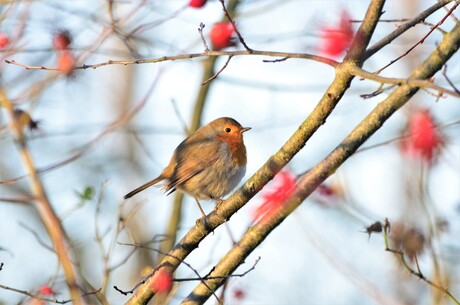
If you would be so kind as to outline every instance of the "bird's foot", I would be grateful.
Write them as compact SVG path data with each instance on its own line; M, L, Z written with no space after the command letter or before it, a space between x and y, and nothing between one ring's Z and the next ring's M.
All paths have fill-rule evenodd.
M215 199L217 203L214 208L213 211L216 212L217 212L219 207L224 201L225 200L219 199Z

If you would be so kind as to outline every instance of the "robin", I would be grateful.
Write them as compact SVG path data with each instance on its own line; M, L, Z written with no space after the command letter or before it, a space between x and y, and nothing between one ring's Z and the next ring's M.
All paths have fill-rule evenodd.
M181 142L174 152L169 164L158 177L133 190L123 197L127 199L161 181L165 181L162 187L168 195L176 190L180 190L194 197L203 217L207 216L198 200L214 200L218 202L222 201L221 197L233 190L243 177L246 171L247 157L242 134L252 128L243 127L234 119L227 117L221 117L200 128L187 138Z

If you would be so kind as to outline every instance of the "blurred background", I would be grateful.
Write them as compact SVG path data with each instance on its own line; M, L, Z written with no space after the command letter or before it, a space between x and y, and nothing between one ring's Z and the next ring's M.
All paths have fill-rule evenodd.
M128 298L111 287L129 290L159 262L158 253L116 243L147 243L158 250L172 218L175 194L167 196L155 186L127 201L122 200L124 194L158 175L167 164L175 148L185 137L193 122L205 124L218 117L228 116L253 129L244 135L248 154L247 179L285 142L312 110L334 77L334 69L324 64L304 59L290 59L279 62L262 62L277 58L257 56L235 56L217 78L203 87L203 75L210 61L207 57L134 65L106 65L96 69L72 70L76 66L119 60L145 59L205 51L198 29L203 22L203 34L207 41L213 24L225 19L220 1L210 0L202 7L192 8L187 0L127 1L12 1L0 4L0 33L9 40L0 50L0 82L7 96L38 123L38 128L26 131L27 141L51 202L69 236L83 275L94 288L105 286L110 304L123 304ZM396 255L386 252L382 234L366 235L366 227L387 217L392 225L392 241L395 248L404 247L407 254L416 254L423 275L447 287L458 300L460 296L460 144L459 137L460 99L450 96L439 98L422 89L407 105L393 116L365 145L366 149L352 157L309 198L256 249L236 273L247 271L261 258L255 269L243 277L230 278L224 290L225 304L452 304L443 294L408 273ZM240 0L232 11L237 27L250 47L258 50L323 54L325 33L341 29L341 21L347 13L354 32L365 14L369 1L347 0ZM51 287L57 299L68 299L65 281L43 225L32 205L2 200L0 204L0 262L5 263L0 273L0 284L48 297L43 287ZM286 168L294 176L304 173L327 155L391 90L367 100L359 96L377 91L379 83L356 78L330 117ZM260 193L208 238L185 260L202 275L206 274L233 245L251 224L254 211L264 199ZM25 198L31 195L28 177L8 128L8 118L4 110L0 115L0 198ZM416 44L448 11L442 8L366 61L364 68L372 72L381 68ZM387 35L407 18L412 18L436 2L425 0L409 1L387 0L382 18L389 21L379 23L370 45ZM435 31L407 56L381 72L382 76L405 78L431 52L442 38L442 31ZM429 129L432 147L418 154L403 137L415 127L417 118L438 128ZM185 194L176 235L179 240L201 215L193 199ZM457 52L448 64L445 77L439 72L435 78L438 85L449 87L448 80L460 87L460 57ZM31 299L20 293L0 289L0 304L33 304ZM197 283L183 282L175 284L170 304L178 304ZM4 61L11 60L30 66L61 67L64 71L26 69ZM192 270L182 265L175 274L176 278L195 277ZM449 32L458 20L450 16L439 28ZM213 70L217 72L226 63L227 57L217 57ZM71 37L71 42L63 47L56 44L56 38ZM202 202L205 212L211 212L214 202ZM244 50L240 42L224 50ZM345 53L340 50L333 58L340 61ZM201 99L204 104L201 112L196 102ZM126 220L120 230L120 217ZM413 256L407 261L415 267ZM107 266L116 268L105 274ZM129 120L123 116L134 112ZM212 297L207 304L217 303Z

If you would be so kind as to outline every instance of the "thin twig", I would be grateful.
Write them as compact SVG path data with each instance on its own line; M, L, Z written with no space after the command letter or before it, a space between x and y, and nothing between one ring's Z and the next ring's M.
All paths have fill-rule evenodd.
M454 84L447 75L447 65L444 65L444 67L442 71L442 74L451 87L456 91L454 92L460 93L460 91Z
M171 20L176 17L188 7L187 3L177 10L168 15L167 17L162 19L146 23L138 26L126 35L126 37L131 38L134 34L151 29L164 23Z
M219 303L221 303L219 298L218 297L215 293L205 282L205 278L201 277L198 271L194 268L188 263L175 256L157 249L142 244L136 243L135 244L129 243L123 243L119 242L117 243L121 245L132 246L137 248L141 248L153 251L160 254L164 256L168 256L174 258L180 262L180 263L186 265L190 270L198 276L197 280L201 281L211 292ZM123 291L118 288L115 285L114 288L115 289L125 295L132 293L137 289L137 287L144 283L148 279L153 276L156 272L161 266L162 265L159 265L148 275L140 282L135 285L134 288L128 291Z
M16 65L22 67L26 70L40 70L57 71L61 71L64 69L58 68L49 67L41 66L37 66L27 65L20 63L19 63L14 60L5 60L5 63L10 64Z
M206 39L205 39L203 34L203 30L205 26L205 24L201 22L198 28L198 31L204 47L204 51L207 52L211 51L210 50L207 44Z
M393 23L402 22L406 22L413 19L405 18L402 18L398 19L379 19L378 23ZM364 21L361 19L353 19L348 22L355 23L360 23Z
M451 18L454 22L458 23L459 21L459 19L453 14L451 14ZM444 9L447 13L448 9L448 8L444 7Z
M388 220L389 219L385 219L385 224L383 228L383 234L385 247L385 251L387 251L396 255L400 258L401 262L406 269L413 275L419 279L423 281L429 285L441 291L449 297L454 304L460 305L460 302L449 292L448 288L442 287L444 286L439 285L428 279L427 279L421 271L417 260L415 255L416 262L416 266L417 270L413 269L409 264L406 259L403 251L401 250L393 249L389 247L389 232L390 224Z
M263 60L263 62L268 63L276 63L285 61L289 58L287 57L283 57L283 58L271 60Z
M225 279L233 277L243 277L249 273L250 272L254 270L259 261L260 261L261 257L259 256L254 263L253 266L244 272L239 274L231 274L223 276L208 276L197 278L182 278L176 279L178 278L173 279L173 281L178 282L199 281L205 280L220 279Z
M43 241L37 232L27 225L25 223L19 222L19 225L32 234L40 245L44 248L55 254L56 253L54 248Z
M27 291L18 289L3 285L0 284L0 288L7 290L16 292L30 297L34 299L37 299L41 301L53 303L58 304L64 304L73 302L73 300L72 299L66 300L59 300L55 298L47 298L38 296ZM90 295L96 294L102 289L98 289L95 291L89 292L81 294L81 298L82 297Z
M104 188L102 184L96 203L96 207L94 219L95 240L99 248L100 253L103 267L102 280L101 289L104 296L106 293L107 285L109 280L110 272L108 271L108 267L110 259L110 254L111 254L110 250L106 250L104 243L104 238L110 231L110 227L103 233L100 232L100 228L99 219L101 212L102 202L103 204ZM119 212L119 209L116 211ZM118 213L117 218L118 220Z
M173 107L174 112L179 122L182 127L183 133L188 136L191 134L187 126L187 124L180 111L180 107L178 107L178 105L175 99L171 99L171 103Z
M236 24L230 15L225 5L224 0L219 0L221 4L225 14L228 19L231 23L235 32L237 35L241 44L242 44L249 53L252 53L253 50L247 45L239 31L236 25Z
M18 198L0 197L0 202L7 202L19 204L29 204L35 200L37 199L31 196L29 197Z
M381 83L378 88L374 91L370 93L364 94L360 94L360 97L364 99L369 99L371 98L379 95L386 91L388 91L396 87L396 85L392 85L385 88L383 88L384 84L382 83Z
M460 97L460 92L441 87L435 84L428 80L413 79L407 78L408 79L395 78L383 77L379 75L369 72L353 64L350 68L350 73L351 73L362 78L384 83L396 85L401 85L406 84L414 87L421 88L427 88L435 90L441 93L445 93L456 97Z
M375 74L379 74L385 69L391 65L407 55L414 49L419 45L423 44L423 43L428 36L446 20L458 6L460 3L456 3L440 21L433 27L430 30L425 36L414 45L401 55L380 69L375 72Z
M367 59L373 55L381 49L389 44L394 40L411 28L417 24L424 21L426 18L441 8L454 0L439 0L434 4L430 7L412 19L401 25L394 31L367 49L363 58Z
M109 18L111 27L114 32L116 28L116 23L114 15L114 0L107 0L107 11Z
M163 62L204 57L232 56L255 55L273 57L294 58L311 60L323 63L335 68L338 64L338 62L329 58L321 56L305 53L294 53L273 51L251 50L252 51L244 50L240 50L238 51L213 51L197 53L191 53L147 59L129 60L108 60L108 61L95 64L86 64L74 67L74 70L95 69L103 66L112 65L132 65ZM20 66L30 70L36 69L41 70L48 69L47 67L37 66L30 66L19 63L13 60L5 60L5 63Z
M207 84L216 78L217 78L220 73L226 68L233 56L231 55L230 55L225 63L221 69L211 77L205 81L201 84L203 86Z
M414 19L406 18L402 18L400 19L381 19L380 18L379 23L387 23L406 22L411 21ZM421 21L416 24L421 24L430 27L430 28L435 26L434 24L426 21ZM363 21L361 20L350 20L351 23L360 23ZM438 27L437 30L439 30L442 34L446 34L447 32ZM398 27L401 25L395 25Z

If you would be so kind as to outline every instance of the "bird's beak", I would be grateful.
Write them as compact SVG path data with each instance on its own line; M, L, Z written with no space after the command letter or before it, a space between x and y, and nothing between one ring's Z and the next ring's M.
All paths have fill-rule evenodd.
M241 133L243 133L251 129L251 127L245 127L241 129L240 132Z

